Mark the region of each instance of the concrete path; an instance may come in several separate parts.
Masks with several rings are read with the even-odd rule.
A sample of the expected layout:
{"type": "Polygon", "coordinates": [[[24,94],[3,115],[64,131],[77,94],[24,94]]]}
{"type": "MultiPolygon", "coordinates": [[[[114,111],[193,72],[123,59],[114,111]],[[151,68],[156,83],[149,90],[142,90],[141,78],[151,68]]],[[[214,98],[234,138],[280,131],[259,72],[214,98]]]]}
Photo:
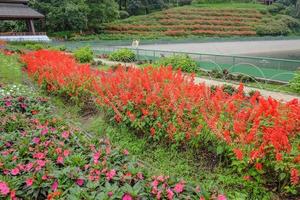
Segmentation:
{"type": "Polygon", "coordinates": [[[187,43],[159,44],[143,45],[141,40],[140,49],[163,50],[170,51],[193,52],[216,54],[220,54],[243,55],[252,55],[269,54],[273,53],[275,54],[281,52],[298,52],[300,55],[300,39],[296,40],[281,40],[259,41],[246,41],[224,42],[217,42],[195,43],[187,43]]]}
{"type": "MultiPolygon", "coordinates": [[[[267,98],[270,96],[275,99],[285,102],[291,101],[292,100],[296,98],[297,99],[300,101],[300,96],[292,95],[284,93],[279,92],[275,92],[261,89],[250,87],[245,86],[244,89],[245,92],[249,92],[254,90],[259,91],[261,95],[267,98]]],[[[214,80],[206,78],[198,77],[195,78],[195,83],[203,83],[203,82],[208,86],[221,86],[225,84],[237,87],[239,86],[236,84],[226,82],[222,81],[214,80]]],[[[94,60],[100,61],[104,64],[111,66],[115,65],[119,65],[131,67],[137,67],[135,63],[127,63],[111,61],[104,59],[96,59],[94,60]]]]}
{"type": "MultiPolygon", "coordinates": [[[[244,86],[244,90],[245,92],[249,92],[254,90],[259,91],[261,95],[267,98],[270,96],[275,99],[286,102],[290,101],[296,98],[297,99],[300,101],[300,96],[292,95],[284,93],[279,92],[275,92],[261,89],[250,87],[244,86]]],[[[195,83],[203,83],[203,82],[208,86],[221,86],[225,84],[237,87],[239,86],[236,84],[220,81],[209,79],[197,77],[195,79],[195,83]]]]}

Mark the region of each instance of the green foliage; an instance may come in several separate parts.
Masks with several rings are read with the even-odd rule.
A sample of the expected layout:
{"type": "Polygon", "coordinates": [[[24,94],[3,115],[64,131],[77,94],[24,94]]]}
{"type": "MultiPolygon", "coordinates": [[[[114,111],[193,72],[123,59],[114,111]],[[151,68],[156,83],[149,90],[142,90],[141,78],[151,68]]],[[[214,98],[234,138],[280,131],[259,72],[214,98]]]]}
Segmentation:
{"type": "Polygon", "coordinates": [[[300,93],[300,70],[299,70],[294,77],[290,82],[290,87],[298,93],[300,93]]]}
{"type": "Polygon", "coordinates": [[[291,31],[287,24],[286,24],[281,20],[275,20],[271,18],[269,19],[265,19],[265,21],[261,24],[257,26],[256,27],[256,32],[257,34],[262,36],[263,35],[270,35],[274,36],[279,35],[288,35],[291,31]]]}
{"type": "Polygon", "coordinates": [[[130,16],[128,12],[126,11],[121,10],[120,12],[119,10],[120,19],[124,19],[129,17],[130,16]]]}
{"type": "Polygon", "coordinates": [[[88,14],[88,26],[92,29],[96,30],[101,29],[101,24],[103,23],[110,22],[119,18],[119,14],[118,7],[117,3],[115,1],[107,0],[87,0],[87,4],[89,8],[90,12],[88,14]]]}
{"type": "Polygon", "coordinates": [[[176,70],[180,69],[185,72],[198,72],[199,70],[199,69],[196,62],[192,58],[187,55],[176,55],[168,57],[163,57],[158,60],[155,64],[155,65],[162,66],[172,66],[172,68],[176,70]]]}
{"type": "Polygon", "coordinates": [[[89,47],[81,47],[83,48],[79,48],[74,51],[74,55],[77,61],[79,61],[81,63],[88,63],[92,61],[94,56],[93,53],[92,49],[89,47]]]}
{"type": "Polygon", "coordinates": [[[46,47],[45,46],[45,45],[37,43],[32,43],[34,44],[28,43],[30,44],[25,44],[24,48],[25,46],[25,49],[34,50],[40,50],[46,47]]]}
{"type": "Polygon", "coordinates": [[[123,48],[125,49],[119,49],[113,52],[109,55],[109,59],[113,61],[130,62],[132,62],[136,60],[136,56],[134,52],[135,51],[133,51],[129,49],[123,48]]]}
{"type": "Polygon", "coordinates": [[[19,61],[18,63],[18,59],[15,55],[11,56],[6,56],[0,52],[0,79],[2,83],[20,83],[22,80],[22,78],[21,65],[19,61]]]}
{"type": "Polygon", "coordinates": [[[38,0],[34,1],[30,1],[30,5],[42,13],[46,15],[46,29],[52,32],[58,31],[77,30],[77,31],[86,29],[88,20],[89,8],[85,0],[64,0],[60,1],[44,0],[46,1],[38,0]]]}
{"type": "Polygon", "coordinates": [[[0,21],[0,32],[21,32],[26,30],[26,25],[24,21],[19,21],[3,20],[5,21],[0,21]]]}
{"type": "Polygon", "coordinates": [[[268,15],[268,17],[265,17],[260,25],[256,26],[256,31],[258,35],[286,35],[292,32],[293,32],[297,31],[300,27],[300,22],[299,20],[287,15],[278,15],[274,16],[268,15]]]}

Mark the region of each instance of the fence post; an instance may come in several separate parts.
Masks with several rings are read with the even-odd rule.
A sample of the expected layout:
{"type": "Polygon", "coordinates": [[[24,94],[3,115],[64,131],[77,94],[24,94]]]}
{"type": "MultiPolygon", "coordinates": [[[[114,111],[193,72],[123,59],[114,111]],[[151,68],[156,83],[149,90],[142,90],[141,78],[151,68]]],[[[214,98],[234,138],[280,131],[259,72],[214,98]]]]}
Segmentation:
{"type": "Polygon", "coordinates": [[[156,54],[154,49],[153,51],[153,61],[157,60],[156,59],[156,54]]]}

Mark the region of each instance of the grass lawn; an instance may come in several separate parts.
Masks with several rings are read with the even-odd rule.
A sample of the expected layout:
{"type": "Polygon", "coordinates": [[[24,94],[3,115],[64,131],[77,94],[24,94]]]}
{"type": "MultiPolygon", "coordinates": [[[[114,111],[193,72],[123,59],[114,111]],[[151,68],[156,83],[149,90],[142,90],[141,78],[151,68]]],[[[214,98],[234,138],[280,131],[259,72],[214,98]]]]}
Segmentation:
{"type": "Polygon", "coordinates": [[[20,71],[21,65],[18,61],[16,56],[7,56],[3,54],[0,51],[0,79],[2,82],[3,83],[19,83],[21,82],[22,74],[21,69],[20,71]]]}

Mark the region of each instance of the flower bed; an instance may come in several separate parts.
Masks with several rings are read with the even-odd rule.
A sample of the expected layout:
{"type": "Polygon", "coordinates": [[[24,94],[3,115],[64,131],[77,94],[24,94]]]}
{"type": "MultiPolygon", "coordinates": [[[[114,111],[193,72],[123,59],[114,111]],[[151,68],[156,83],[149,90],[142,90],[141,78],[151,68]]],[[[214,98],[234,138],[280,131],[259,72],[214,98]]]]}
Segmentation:
{"type": "MultiPolygon", "coordinates": [[[[130,157],[127,150],[120,150],[112,146],[107,139],[95,138],[89,138],[76,127],[72,127],[53,115],[50,105],[44,97],[29,97],[30,92],[20,94],[19,85],[1,90],[11,91],[9,95],[5,92],[0,92],[0,140],[0,198],[13,199],[119,199],[127,200],[140,199],[203,199],[208,197],[200,187],[187,183],[183,180],[179,180],[166,176],[150,176],[147,169],[130,157]]],[[[225,197],[220,195],[220,199],[225,197]]]]}
{"type": "MultiPolygon", "coordinates": [[[[279,191],[284,191],[296,195],[299,188],[300,152],[300,103],[296,100],[286,103],[282,103],[270,98],[266,99],[256,94],[251,97],[244,96],[242,85],[233,95],[226,94],[221,88],[211,89],[202,84],[194,84],[192,77],[185,76],[179,72],[175,72],[168,68],[153,68],[149,67],[142,69],[127,69],[120,68],[115,71],[103,74],[91,73],[89,78],[93,82],[83,89],[96,97],[96,102],[103,108],[119,123],[123,123],[139,131],[143,132],[145,136],[155,140],[167,143],[174,143],[183,147],[192,148],[204,147],[218,154],[227,156],[231,162],[231,167],[244,176],[246,181],[255,181],[279,191]]],[[[54,52],[38,51],[23,56],[30,76],[35,77],[43,76],[44,69],[60,70],[51,59],[57,59],[51,56],[54,52]],[[48,61],[40,63],[40,59],[48,61]]],[[[55,86],[58,81],[54,75],[50,81],[45,75],[42,81],[55,86]]],[[[58,56],[71,58],[63,53],[55,52],[58,56]]],[[[82,66],[76,64],[75,71],[82,66]]]]}
{"type": "Polygon", "coordinates": [[[131,19],[131,18],[118,22],[107,24],[104,31],[112,34],[117,32],[123,34],[145,35],[154,34],[172,36],[205,35],[224,36],[237,35],[239,36],[256,35],[255,25],[260,23],[263,16],[262,14],[255,10],[239,9],[234,10],[222,9],[217,9],[188,8],[190,9],[182,8],[172,9],[152,14],[148,17],[139,17],[131,19]],[[192,30],[196,31],[193,33],[190,31],[192,30]],[[178,32],[175,35],[174,31],[178,32]]]}

